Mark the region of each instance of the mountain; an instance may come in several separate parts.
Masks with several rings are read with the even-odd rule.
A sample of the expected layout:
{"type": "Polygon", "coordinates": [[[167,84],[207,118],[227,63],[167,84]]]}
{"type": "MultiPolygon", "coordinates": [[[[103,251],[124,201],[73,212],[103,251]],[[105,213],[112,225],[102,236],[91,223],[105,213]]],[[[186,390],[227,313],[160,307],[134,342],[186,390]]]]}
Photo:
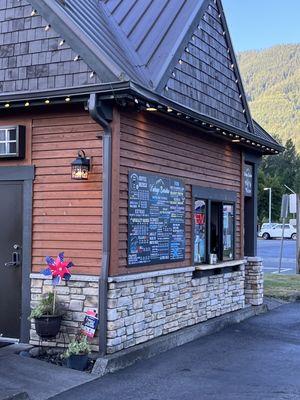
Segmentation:
{"type": "Polygon", "coordinates": [[[240,52],[237,56],[239,65],[253,118],[264,127],[267,131],[281,139],[285,143],[287,139],[292,138],[296,146],[298,151],[300,151],[300,44],[289,44],[275,46],[264,50],[240,52]]]}

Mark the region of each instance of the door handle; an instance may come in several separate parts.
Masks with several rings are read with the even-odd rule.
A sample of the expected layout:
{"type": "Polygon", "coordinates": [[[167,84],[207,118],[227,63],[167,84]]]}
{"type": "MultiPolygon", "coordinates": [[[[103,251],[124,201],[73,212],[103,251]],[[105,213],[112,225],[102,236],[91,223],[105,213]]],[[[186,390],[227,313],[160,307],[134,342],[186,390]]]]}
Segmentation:
{"type": "MultiPolygon", "coordinates": [[[[20,252],[18,251],[14,251],[12,254],[12,261],[5,263],[5,267],[15,267],[20,266],[21,262],[20,252]]],[[[15,245],[12,247],[16,250],[19,250],[20,246],[16,245],[15,245]]]]}

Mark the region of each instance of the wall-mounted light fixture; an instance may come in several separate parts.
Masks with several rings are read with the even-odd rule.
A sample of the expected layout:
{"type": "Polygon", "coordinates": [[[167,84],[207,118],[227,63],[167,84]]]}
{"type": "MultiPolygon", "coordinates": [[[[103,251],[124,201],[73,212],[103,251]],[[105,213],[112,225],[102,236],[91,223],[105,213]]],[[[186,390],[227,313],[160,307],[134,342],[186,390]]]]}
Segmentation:
{"type": "Polygon", "coordinates": [[[84,151],[79,149],[77,158],[71,163],[71,175],[72,179],[79,180],[87,180],[88,178],[89,171],[91,170],[91,162],[90,158],[87,158],[84,151]]]}

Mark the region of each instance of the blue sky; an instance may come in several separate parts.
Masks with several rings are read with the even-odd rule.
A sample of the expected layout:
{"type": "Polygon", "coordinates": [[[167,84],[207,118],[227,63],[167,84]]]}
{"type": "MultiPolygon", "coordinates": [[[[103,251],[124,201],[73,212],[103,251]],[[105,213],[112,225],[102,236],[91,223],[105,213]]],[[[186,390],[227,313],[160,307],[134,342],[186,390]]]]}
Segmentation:
{"type": "Polygon", "coordinates": [[[235,51],[241,51],[253,49],[260,49],[270,47],[277,44],[290,43],[300,43],[300,0],[222,0],[235,51]]]}

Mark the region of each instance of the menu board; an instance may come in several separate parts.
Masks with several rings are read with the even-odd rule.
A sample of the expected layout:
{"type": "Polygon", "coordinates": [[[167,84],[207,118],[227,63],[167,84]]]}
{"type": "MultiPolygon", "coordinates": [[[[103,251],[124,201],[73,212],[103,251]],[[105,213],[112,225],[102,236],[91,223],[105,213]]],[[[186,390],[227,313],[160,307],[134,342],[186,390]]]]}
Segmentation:
{"type": "Polygon", "coordinates": [[[135,266],[174,262],[185,259],[185,189],[182,181],[172,178],[134,171],[129,172],[129,193],[128,226],[128,266],[135,266]]]}

